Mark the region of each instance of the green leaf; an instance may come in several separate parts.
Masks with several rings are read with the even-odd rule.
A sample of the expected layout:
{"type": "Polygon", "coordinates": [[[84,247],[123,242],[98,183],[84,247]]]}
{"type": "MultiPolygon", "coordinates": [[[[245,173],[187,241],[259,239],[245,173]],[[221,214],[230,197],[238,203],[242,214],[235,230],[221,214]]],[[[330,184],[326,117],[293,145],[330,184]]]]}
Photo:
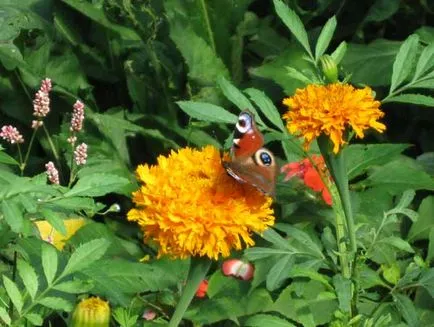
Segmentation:
{"type": "Polygon", "coordinates": [[[38,282],[38,278],[34,269],[29,263],[21,259],[18,259],[17,264],[17,266],[18,272],[26,288],[32,299],[34,299],[37,292],[39,283],[38,282]]]}
{"type": "Polygon", "coordinates": [[[424,48],[421,54],[417,63],[415,73],[413,79],[413,80],[417,80],[432,69],[434,65],[434,43],[431,43],[424,48]]]}
{"type": "Polygon", "coordinates": [[[78,181],[71,190],[64,194],[64,197],[81,196],[92,196],[90,197],[102,196],[106,194],[120,191],[121,188],[124,187],[130,183],[128,179],[116,175],[101,173],[90,175],[79,179],[78,181]]]}
{"type": "Polygon", "coordinates": [[[352,285],[351,280],[345,278],[340,274],[338,274],[333,277],[333,284],[334,284],[339,303],[339,307],[343,312],[348,313],[349,313],[351,309],[352,291],[352,285]]]}
{"type": "Polygon", "coordinates": [[[333,290],[333,288],[329,282],[327,275],[324,275],[319,273],[311,268],[304,268],[300,266],[296,266],[288,272],[288,277],[293,278],[299,277],[308,278],[314,281],[320,282],[327,290],[333,290]]]}
{"type": "Polygon", "coordinates": [[[393,294],[394,301],[397,309],[401,314],[407,323],[409,327],[418,327],[420,326],[419,321],[418,314],[414,305],[411,299],[407,296],[402,294],[396,294],[393,294]]]}
{"type": "Polygon", "coordinates": [[[414,60],[417,54],[419,39],[419,35],[413,34],[406,39],[401,46],[394,62],[391,80],[391,84],[389,93],[392,93],[398,86],[402,84],[409,75],[412,69],[414,60]]]}
{"type": "Polygon", "coordinates": [[[424,78],[418,81],[412,82],[411,87],[414,88],[419,88],[434,89],[434,78],[430,78],[426,79],[424,78]]]}
{"type": "Polygon", "coordinates": [[[49,209],[44,208],[40,210],[40,211],[44,218],[52,225],[54,229],[63,235],[67,234],[66,226],[65,228],[64,220],[60,217],[60,213],[55,212],[49,209]]]}
{"type": "Polygon", "coordinates": [[[351,145],[345,148],[344,151],[348,177],[350,180],[365,173],[367,169],[371,168],[372,166],[385,164],[390,161],[398,157],[400,153],[410,146],[406,144],[379,144],[361,145],[355,144],[357,145],[351,145]]]}
{"type": "Polygon", "coordinates": [[[241,110],[249,109],[251,111],[255,113],[256,113],[256,110],[248,99],[244,95],[240,90],[239,90],[223,76],[220,76],[217,80],[217,82],[223,93],[226,97],[241,110]]]}
{"type": "Polygon", "coordinates": [[[406,190],[402,195],[398,203],[395,208],[398,209],[402,209],[406,208],[410,205],[414,198],[416,194],[414,190],[406,190]]]}
{"type": "Polygon", "coordinates": [[[272,327],[296,327],[295,325],[284,319],[273,315],[267,314],[258,314],[248,318],[243,324],[243,326],[260,327],[265,327],[263,326],[272,327]]]}
{"type": "Polygon", "coordinates": [[[289,9],[285,3],[280,0],[273,0],[276,12],[280,18],[303,47],[311,58],[313,58],[312,52],[310,46],[307,33],[305,28],[302,22],[298,16],[293,10],[289,9]]]}
{"type": "Polygon", "coordinates": [[[306,75],[302,72],[292,67],[288,66],[285,67],[288,76],[291,78],[301,82],[302,84],[303,82],[303,86],[306,85],[311,84],[315,84],[315,81],[310,77],[306,75]]]}
{"type": "Polygon", "coordinates": [[[262,259],[267,258],[274,255],[292,255],[296,253],[297,252],[292,249],[277,249],[269,248],[257,247],[253,247],[245,250],[244,253],[247,259],[251,261],[259,260],[262,259]]]}
{"type": "Polygon", "coordinates": [[[73,307],[73,305],[68,301],[62,298],[56,297],[46,297],[42,299],[37,302],[42,305],[51,309],[64,311],[68,312],[72,311],[73,307]]]}
{"type": "Polygon", "coordinates": [[[26,65],[26,64],[23,59],[23,57],[19,49],[15,44],[11,43],[0,43],[0,61],[7,70],[12,70],[16,68],[17,66],[22,65],[26,65]]]}
{"type": "Polygon", "coordinates": [[[426,172],[432,176],[434,176],[434,152],[425,152],[416,158],[417,162],[423,167],[426,172]]]}
{"type": "Polygon", "coordinates": [[[60,283],[61,284],[56,284],[53,288],[56,290],[67,293],[73,294],[86,293],[90,291],[93,287],[93,285],[85,282],[81,280],[75,279],[77,280],[73,280],[60,283]]]}
{"type": "Polygon", "coordinates": [[[52,245],[46,244],[45,243],[41,245],[41,250],[42,256],[41,254],[42,265],[44,272],[48,285],[51,285],[52,281],[53,281],[57,271],[58,261],[58,257],[56,249],[52,245]]]}
{"type": "Polygon", "coordinates": [[[341,62],[345,55],[347,51],[347,43],[344,41],[342,41],[339,45],[331,54],[331,56],[336,64],[337,65],[341,62]]]}
{"type": "Polygon", "coordinates": [[[4,218],[9,226],[10,226],[13,232],[17,233],[21,232],[21,231],[23,227],[23,215],[21,210],[18,204],[11,200],[4,200],[3,199],[1,208],[3,213],[4,218]]]}
{"type": "Polygon", "coordinates": [[[266,282],[266,286],[268,291],[273,291],[279,288],[285,280],[289,278],[288,273],[294,265],[295,259],[293,255],[286,255],[278,260],[276,264],[272,267],[267,275],[266,282]]]}
{"type": "Polygon", "coordinates": [[[423,171],[414,161],[408,158],[402,158],[393,161],[373,171],[366,180],[361,183],[362,185],[370,187],[377,186],[387,187],[387,191],[391,194],[398,194],[408,189],[421,190],[434,190],[434,179],[423,171]]]}
{"type": "Polygon", "coordinates": [[[414,104],[422,106],[434,107],[434,97],[424,95],[420,94],[415,94],[405,93],[407,94],[402,94],[394,96],[387,98],[382,101],[384,103],[394,102],[401,103],[405,103],[414,104]]]}
{"type": "Polygon", "coordinates": [[[64,270],[63,274],[67,275],[84,268],[89,266],[94,262],[100,259],[105,253],[109,247],[109,243],[104,239],[96,239],[81,245],[72,254],[64,270]]]}
{"type": "Polygon", "coordinates": [[[370,7],[368,12],[365,18],[363,23],[365,24],[369,22],[381,22],[389,18],[397,12],[400,4],[400,0],[376,0],[374,4],[370,7]]]}
{"type": "Polygon", "coordinates": [[[315,57],[316,61],[318,61],[320,57],[324,54],[328,47],[335,31],[336,29],[337,24],[336,17],[334,16],[327,21],[322,30],[319,36],[316,44],[315,53],[315,57]]]}
{"type": "Polygon", "coordinates": [[[29,322],[36,326],[42,326],[43,324],[43,320],[42,316],[36,313],[29,313],[24,316],[29,322]]]}
{"type": "Polygon", "coordinates": [[[0,319],[3,320],[4,324],[5,322],[7,326],[10,326],[11,322],[11,319],[7,311],[4,307],[0,307],[0,319]]]}
{"type": "Polygon", "coordinates": [[[402,239],[398,237],[394,236],[390,236],[381,239],[377,242],[390,245],[398,249],[406,252],[413,253],[415,252],[409,243],[402,239]]]}
{"type": "Polygon", "coordinates": [[[227,111],[223,108],[209,103],[205,103],[189,101],[179,101],[176,102],[185,113],[191,117],[200,120],[219,123],[226,123],[233,124],[237,122],[238,117],[235,115],[227,111]]]}
{"type": "Polygon", "coordinates": [[[245,90],[245,93],[249,95],[250,99],[256,104],[265,117],[277,127],[282,131],[287,131],[283,123],[282,119],[278,110],[269,97],[267,97],[265,93],[257,89],[253,88],[249,88],[245,90]]]}
{"type": "Polygon", "coordinates": [[[431,296],[432,297],[434,298],[434,268],[430,268],[422,272],[422,273],[418,282],[419,282],[419,284],[427,290],[431,296]]]}
{"type": "MultiPolygon", "coordinates": [[[[429,242],[427,254],[426,259],[427,262],[431,262],[434,258],[434,228],[431,228],[429,234],[429,242]]],[[[433,295],[434,293],[434,288],[433,290],[433,295]]]]}
{"type": "Polygon", "coordinates": [[[352,73],[351,80],[354,83],[361,83],[372,87],[389,85],[390,81],[393,63],[401,42],[378,39],[367,45],[363,44],[355,44],[349,43],[347,52],[342,62],[342,66],[348,71],[352,73]]]}
{"type": "Polygon", "coordinates": [[[19,313],[21,313],[23,306],[23,299],[17,286],[14,282],[5,275],[3,275],[3,283],[6,291],[9,297],[19,313]]]}
{"type": "Polygon", "coordinates": [[[135,30],[129,28],[121,25],[114,24],[105,16],[104,11],[95,4],[95,5],[91,3],[72,0],[62,0],[62,1],[81,13],[83,15],[89,18],[97,23],[114,32],[120,35],[122,39],[133,41],[138,41],[141,39],[135,30]]]}
{"type": "Polygon", "coordinates": [[[428,239],[431,229],[434,229],[434,218],[433,214],[434,210],[434,196],[429,196],[424,198],[421,203],[418,210],[419,216],[418,220],[412,224],[407,237],[408,241],[412,242],[423,239],[428,239]]]}
{"type": "Polygon", "coordinates": [[[5,152],[0,150],[0,163],[2,163],[10,165],[15,165],[19,166],[19,164],[14,158],[10,156],[6,153],[5,152]]]}
{"type": "Polygon", "coordinates": [[[289,240],[294,239],[301,244],[300,250],[304,250],[306,252],[311,253],[319,258],[324,258],[322,251],[318,244],[313,241],[309,234],[300,229],[297,228],[288,224],[279,223],[275,225],[276,229],[283,231],[288,235],[289,240]]]}

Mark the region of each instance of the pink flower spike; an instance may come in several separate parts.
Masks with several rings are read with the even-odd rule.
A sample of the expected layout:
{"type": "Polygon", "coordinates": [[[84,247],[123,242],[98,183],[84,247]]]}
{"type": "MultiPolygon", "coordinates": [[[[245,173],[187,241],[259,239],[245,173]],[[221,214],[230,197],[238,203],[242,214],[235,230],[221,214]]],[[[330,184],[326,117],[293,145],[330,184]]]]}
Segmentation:
{"type": "Polygon", "coordinates": [[[82,165],[86,164],[87,158],[87,151],[88,147],[87,144],[83,143],[79,145],[78,145],[75,150],[74,153],[74,159],[77,165],[82,165]]]}
{"type": "Polygon", "coordinates": [[[1,128],[0,135],[0,137],[12,144],[18,143],[22,143],[24,142],[24,138],[23,137],[17,129],[11,125],[6,125],[1,128]]]}
{"type": "Polygon", "coordinates": [[[249,280],[253,278],[254,272],[254,266],[250,263],[246,262],[248,263],[242,261],[238,259],[229,259],[224,262],[222,266],[222,271],[225,276],[231,276],[242,279],[243,280],[249,280]]]}
{"type": "Polygon", "coordinates": [[[31,128],[33,129],[37,129],[43,125],[43,121],[39,120],[33,120],[32,123],[31,128]]]}
{"type": "Polygon", "coordinates": [[[154,310],[150,309],[146,309],[143,314],[142,317],[144,319],[148,321],[153,320],[154,320],[157,315],[157,314],[154,310]]]}
{"type": "Polygon", "coordinates": [[[73,112],[72,116],[71,123],[70,131],[78,132],[82,129],[84,117],[84,105],[81,101],[77,100],[73,106],[73,112]]]}
{"type": "Polygon", "coordinates": [[[49,92],[50,92],[52,88],[51,81],[49,78],[45,78],[47,79],[42,80],[40,88],[36,94],[35,93],[35,98],[33,101],[34,110],[33,114],[34,116],[39,118],[43,118],[49,113],[50,109],[50,103],[49,92]]]}
{"type": "Polygon", "coordinates": [[[53,162],[50,161],[45,165],[46,171],[47,176],[49,180],[52,184],[56,184],[58,185],[60,184],[59,179],[59,175],[58,171],[55,167],[53,162]]]}

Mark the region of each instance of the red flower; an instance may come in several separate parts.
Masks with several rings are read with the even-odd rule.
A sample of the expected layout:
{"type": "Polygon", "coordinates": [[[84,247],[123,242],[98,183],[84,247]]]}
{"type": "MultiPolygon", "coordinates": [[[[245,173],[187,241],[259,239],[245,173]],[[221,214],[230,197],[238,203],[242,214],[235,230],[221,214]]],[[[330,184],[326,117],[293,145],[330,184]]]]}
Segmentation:
{"type": "Polygon", "coordinates": [[[281,169],[281,173],[286,173],[285,181],[286,181],[294,177],[298,177],[303,180],[304,184],[311,189],[316,192],[321,192],[322,198],[328,205],[332,205],[332,200],[331,196],[318,171],[325,175],[323,176],[328,176],[327,169],[324,160],[322,156],[313,155],[311,158],[315,165],[315,168],[309,159],[304,159],[299,162],[295,162],[284,165],[281,169]]]}
{"type": "Polygon", "coordinates": [[[206,295],[208,287],[208,281],[206,280],[202,280],[196,292],[196,297],[200,298],[204,298],[206,295]]]}
{"type": "Polygon", "coordinates": [[[253,278],[254,272],[254,266],[250,263],[246,263],[238,259],[229,259],[224,262],[222,266],[222,271],[225,276],[233,276],[237,278],[239,278],[243,280],[249,280],[253,278]]]}

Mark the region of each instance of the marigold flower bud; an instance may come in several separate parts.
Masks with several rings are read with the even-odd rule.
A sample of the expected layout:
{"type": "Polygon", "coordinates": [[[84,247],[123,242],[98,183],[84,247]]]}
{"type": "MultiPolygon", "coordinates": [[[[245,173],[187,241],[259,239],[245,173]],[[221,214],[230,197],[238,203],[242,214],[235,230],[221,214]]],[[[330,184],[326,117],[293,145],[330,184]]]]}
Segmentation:
{"type": "Polygon", "coordinates": [[[338,79],[338,69],[336,64],[333,58],[329,55],[322,55],[320,59],[320,64],[322,72],[329,82],[336,82],[338,79]]]}
{"type": "Polygon", "coordinates": [[[90,297],[90,298],[82,300],[76,307],[72,315],[72,322],[71,327],[109,327],[110,317],[110,308],[108,302],[104,301],[97,297],[90,297]]]}

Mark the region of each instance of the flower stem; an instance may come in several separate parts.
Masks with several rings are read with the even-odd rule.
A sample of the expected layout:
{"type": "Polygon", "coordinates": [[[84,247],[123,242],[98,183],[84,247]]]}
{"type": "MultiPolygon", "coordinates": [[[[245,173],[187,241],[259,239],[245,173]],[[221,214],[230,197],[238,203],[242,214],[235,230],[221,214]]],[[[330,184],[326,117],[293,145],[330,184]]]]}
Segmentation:
{"type": "MultiPolygon", "coordinates": [[[[21,157],[21,171],[22,175],[23,175],[25,168],[27,165],[27,163],[31,149],[32,148],[35,137],[36,136],[37,128],[35,128],[32,133],[32,135],[28,146],[24,160],[23,162],[21,157]]],[[[21,152],[20,155],[21,156],[21,152]]]]}
{"type": "Polygon", "coordinates": [[[201,281],[205,278],[211,264],[211,260],[207,259],[199,258],[192,258],[191,261],[190,269],[186,285],[181,296],[174,313],[169,323],[168,327],[177,327],[181,321],[197,290],[201,281]]]}

